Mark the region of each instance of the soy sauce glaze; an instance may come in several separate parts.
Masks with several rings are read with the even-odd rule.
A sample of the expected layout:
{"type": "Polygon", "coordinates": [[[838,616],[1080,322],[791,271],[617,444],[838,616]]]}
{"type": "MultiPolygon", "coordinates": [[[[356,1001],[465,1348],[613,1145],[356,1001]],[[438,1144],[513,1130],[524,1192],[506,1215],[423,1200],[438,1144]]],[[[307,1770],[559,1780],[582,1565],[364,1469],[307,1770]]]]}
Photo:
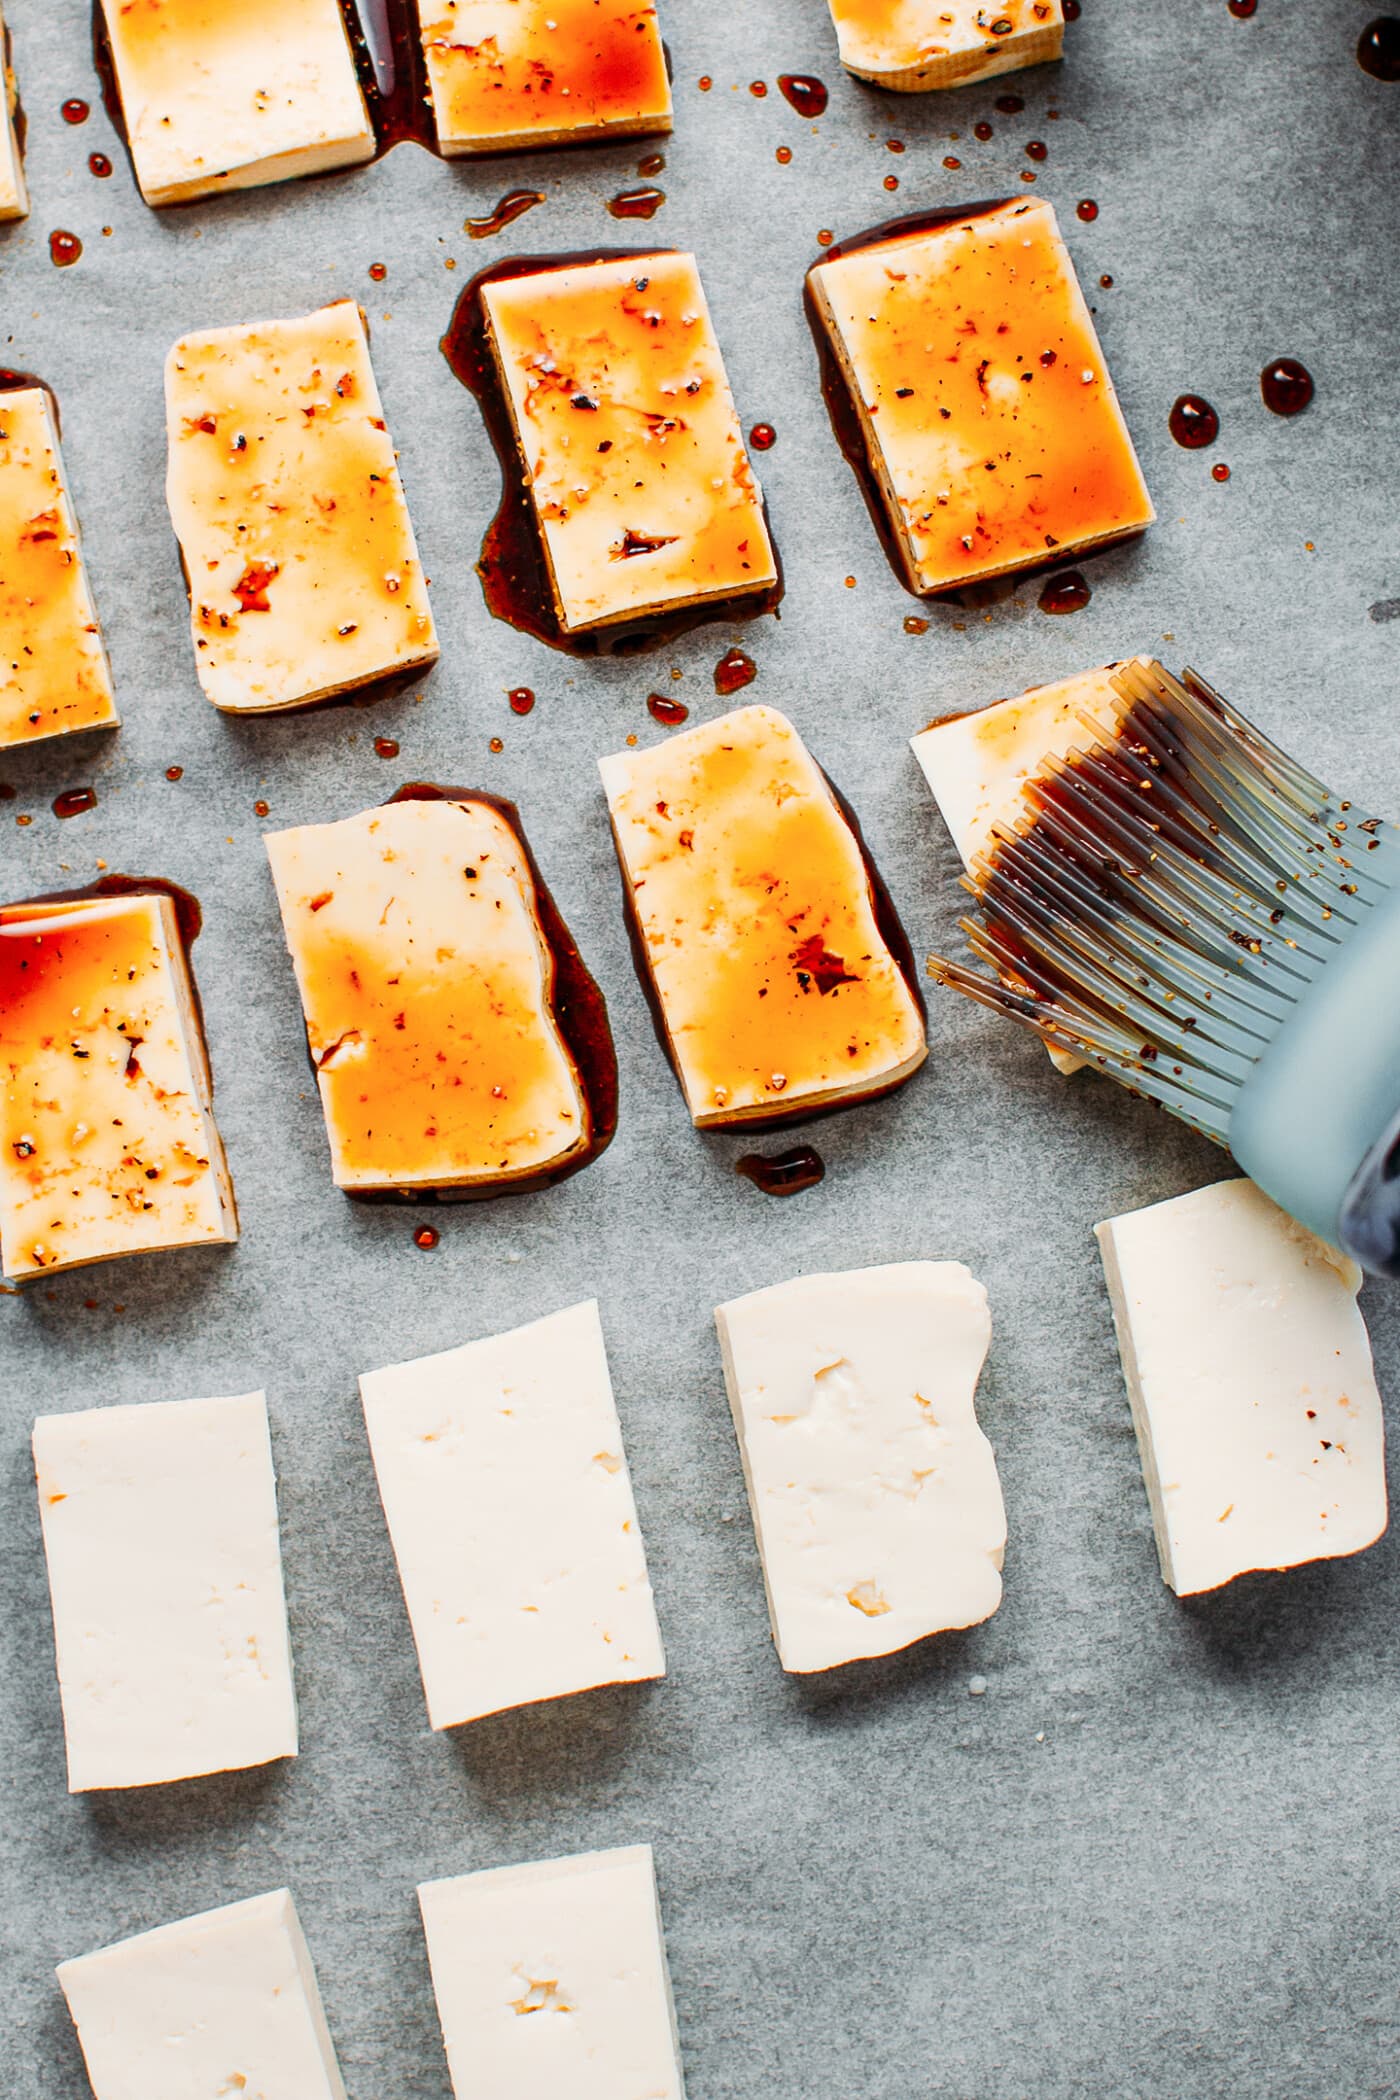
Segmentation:
{"type": "Polygon", "coordinates": [[[1357,45],[1357,62],[1363,71],[1379,81],[1394,82],[1400,79],[1400,16],[1379,16],[1363,29],[1357,45]]]}
{"type": "Polygon", "coordinates": [[[829,91],[818,77],[799,74],[779,74],[777,84],[782,95],[799,115],[808,118],[816,118],[823,114],[829,103],[829,91]]]}
{"type": "Polygon", "coordinates": [[[689,710],[686,705],[674,697],[654,692],[647,697],[647,709],[653,720],[666,727],[676,727],[684,723],[689,717],[689,710]]]}
{"type": "Polygon", "coordinates": [[[773,554],[779,571],[776,584],[741,596],[687,605],[577,635],[562,629],[550,582],[537,520],[523,474],[520,452],[505,392],[489,345],[482,294],[488,283],[555,268],[572,267],[608,260],[640,260],[661,250],[603,248],[506,259],[475,275],[462,290],[440,347],[450,370],[476,400],[501,469],[503,495],[485,534],[476,565],[487,607],[495,617],[556,649],[581,656],[643,652],[709,621],[745,619],[776,610],[783,593],[780,556],[773,554]]]}
{"type": "Polygon", "coordinates": [[[735,1162],[735,1173],[747,1179],[764,1194],[780,1198],[792,1196],[816,1185],[823,1180],[826,1171],[823,1159],[813,1146],[800,1146],[772,1156],[755,1153],[742,1154],[735,1162]]]}
{"type": "Polygon", "coordinates": [[[1281,417],[1290,417],[1301,413],[1313,399],[1315,388],[1312,376],[1304,365],[1294,358],[1282,357],[1272,361],[1260,374],[1261,393],[1265,406],[1273,413],[1281,417]]]}
{"type": "Polygon", "coordinates": [[[491,213],[478,217],[467,217],[463,229],[473,241],[488,238],[501,231],[535,206],[546,202],[545,192],[518,188],[503,195],[491,213]]]}
{"type": "Polygon", "coordinates": [[[1091,601],[1092,591],[1081,571],[1069,570],[1047,581],[1041,591],[1038,600],[1039,609],[1049,615],[1066,615],[1084,608],[1091,601]]]}
{"type": "Polygon", "coordinates": [[[54,799],[51,806],[54,816],[60,819],[67,819],[87,812],[97,806],[98,798],[95,788],[87,785],[60,792],[54,799]]]}
{"type": "Polygon", "coordinates": [[[1169,413],[1168,422],[1170,434],[1178,445],[1189,450],[1203,449],[1213,443],[1219,434],[1219,417],[1213,406],[1201,396],[1194,394],[1183,394],[1176,399],[1169,413]]]}

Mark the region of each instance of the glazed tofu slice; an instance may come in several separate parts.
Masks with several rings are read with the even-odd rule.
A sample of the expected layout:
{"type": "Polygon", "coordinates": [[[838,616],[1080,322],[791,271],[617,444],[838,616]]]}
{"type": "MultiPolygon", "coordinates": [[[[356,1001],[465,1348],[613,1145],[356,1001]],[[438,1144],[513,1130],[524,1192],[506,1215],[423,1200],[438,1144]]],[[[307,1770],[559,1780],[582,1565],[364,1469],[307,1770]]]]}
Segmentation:
{"type": "Polygon", "coordinates": [[[212,1113],[210,1075],[189,965],[173,904],[165,894],[143,892],[0,907],[0,1239],[5,1277],[21,1280],[127,1254],[237,1239],[233,1190],[212,1113]]]}
{"type": "Polygon", "coordinates": [[[1361,1271],[1280,1210],[1247,1179],[1224,1182],[1109,1220],[1097,1229],[1164,1581],[1180,1596],[1213,1589],[1252,1569],[1280,1569],[1359,1552],[1381,1536],[1388,1523],[1382,1416],[1367,1333],[1357,1302],[1361,1271]]]}
{"type": "Polygon", "coordinates": [[[264,838],[298,982],[338,1186],[352,1192],[452,1189],[484,1193],[555,1176],[586,1156],[595,1135],[586,1091],[554,1007],[556,964],[541,921],[541,901],[523,842],[505,813],[485,798],[398,801],[335,823],[297,827],[264,838]]]}
{"type": "Polygon", "coordinates": [[[253,1766],[297,1755],[297,1721],[284,1599],[274,1476],[265,1397],[258,1391],[244,1396],[98,1408],[36,1421],[33,1448],[53,1615],[71,1792],[142,1786],[253,1766]]]}
{"type": "Polygon", "coordinates": [[[1060,58],[1065,18],[1062,0],[995,0],[995,4],[980,4],[980,0],[829,0],[842,62],[851,73],[889,89],[913,92],[943,88],[1060,58]]]}
{"type": "Polygon", "coordinates": [[[691,605],[745,598],[774,587],[777,573],[771,542],[696,265],[689,254],[663,253],[540,270],[486,281],[481,291],[490,349],[510,409],[561,627],[572,634],[691,605]]]}
{"type": "Polygon", "coordinates": [[[159,207],[370,161],[377,148],[339,0],[132,0],[101,0],[101,10],[138,182],[146,202],[159,207]]]}
{"type": "Polygon", "coordinates": [[[994,1614],[1001,1600],[1006,1521],[994,1454],[975,1417],[974,1395],[992,1331],[985,1290],[961,1263],[916,1261],[842,1273],[805,1276],[722,1305],[716,1313],[728,1391],[744,1463],[775,1641],[785,1670],[806,1673],[892,1652],[936,1632],[972,1626],[994,1614]]]}
{"type": "Polygon", "coordinates": [[[872,875],[855,832],[791,723],[773,708],[750,705],[647,750],[624,751],[599,762],[625,883],[674,1065],[695,1124],[713,1128],[843,1105],[887,1091],[909,1076],[927,1055],[922,1013],[880,922],[872,875]]]}
{"type": "Polygon", "coordinates": [[[371,363],[364,317],[355,301],[342,300],[304,317],[218,329],[189,336],[174,346],[167,361],[168,502],[188,581],[198,676],[209,700],[229,712],[261,712],[306,706],[433,663],[439,649],[412,526],[371,363]]]}
{"type": "Polygon", "coordinates": [[[76,519],[67,491],[53,402],[45,388],[34,384],[0,392],[0,748],[100,727],[116,727],[119,719],[109,669],[79,543],[76,519]]]}
{"type": "Polygon", "coordinates": [[[0,12],[0,86],[3,90],[3,109],[0,113],[0,223],[23,219],[30,209],[16,126],[18,103],[17,85],[11,61],[9,31],[0,12]]]}
{"type": "Polygon", "coordinates": [[[456,2100],[684,2100],[683,2079],[651,1847],[643,1845],[488,1870],[419,1886],[418,1893],[439,2015],[456,2100]]]}
{"type": "Polygon", "coordinates": [[[59,1965],[58,1974],[82,2047],[94,2100],[232,2100],[346,2100],[309,1953],[291,1894],[281,1889],[173,1923],[59,1965]]]}
{"type": "Polygon", "coordinates": [[[443,1729],[498,1711],[607,1685],[661,1677],[666,1667],[595,1301],[583,1303],[505,1334],[360,1377],[360,1386],[375,1468],[413,1631],[432,1727],[443,1729]]]}
{"type": "Polygon", "coordinates": [[[416,0],[439,149],[447,157],[562,144],[608,136],[670,131],[672,120],[671,91],[656,9],[644,0],[416,0]]]}
{"type": "Polygon", "coordinates": [[[1049,203],[1015,201],[929,229],[895,234],[813,266],[807,279],[815,311],[845,381],[908,586],[925,595],[1081,553],[1142,531],[1155,516],[1081,289],[1049,203]]]}

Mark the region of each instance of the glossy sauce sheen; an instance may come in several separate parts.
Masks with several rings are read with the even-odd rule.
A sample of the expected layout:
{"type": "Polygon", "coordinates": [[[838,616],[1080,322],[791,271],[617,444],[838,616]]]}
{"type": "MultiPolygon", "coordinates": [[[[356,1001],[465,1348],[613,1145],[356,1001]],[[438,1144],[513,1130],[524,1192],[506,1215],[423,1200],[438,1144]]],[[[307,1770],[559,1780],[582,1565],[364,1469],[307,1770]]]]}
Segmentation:
{"type": "Polygon", "coordinates": [[[751,1153],[742,1154],[735,1162],[736,1173],[747,1179],[764,1194],[779,1198],[789,1197],[819,1184],[825,1177],[825,1163],[817,1150],[810,1146],[800,1146],[773,1156],[751,1153]]]}
{"type": "Polygon", "coordinates": [[[1173,404],[1168,420],[1170,433],[1177,444],[1185,449],[1203,449],[1213,443],[1219,434],[1219,417],[1213,406],[1200,395],[1182,394],[1173,404]]]}
{"type": "Polygon", "coordinates": [[[467,217],[463,228],[474,241],[494,236],[534,207],[546,201],[545,193],[538,190],[520,189],[511,191],[502,196],[491,213],[478,217],[467,217]]]}
{"type": "Polygon", "coordinates": [[[1400,16],[1379,16],[1363,29],[1357,45],[1357,61],[1363,71],[1375,79],[1385,82],[1400,81],[1400,16]]]}
{"type": "Polygon", "coordinates": [[[1315,389],[1311,374],[1297,359],[1283,357],[1274,360],[1262,370],[1260,378],[1261,395],[1265,405],[1272,413],[1282,417],[1290,417],[1301,413],[1312,401],[1315,389]]]}
{"type": "Polygon", "coordinates": [[[716,347],[706,329],[702,363],[688,363],[687,339],[698,325],[690,261],[662,251],[604,251],[567,256],[513,259],[483,272],[464,288],[441,348],[454,374],[476,396],[502,468],[502,501],[483,541],[478,568],[488,606],[497,617],[555,647],[590,655],[649,647],[708,619],[745,617],[775,607],[782,583],[746,458],[716,347]],[[579,465],[587,462],[584,503],[609,509],[616,558],[593,565],[599,584],[656,589],[670,599],[591,624],[565,624],[543,539],[539,503],[558,527],[568,523],[557,513],[578,511],[579,465]],[[579,298],[563,297],[545,317],[516,302],[509,324],[510,348],[524,413],[511,402],[496,349],[500,319],[488,325],[486,304],[494,289],[528,276],[548,285],[556,272],[568,271],[579,298]],[[673,527],[652,525],[646,498],[663,462],[674,486],[677,474],[694,493],[685,522],[691,527],[680,564],[664,552],[673,527]],[[698,417],[711,444],[718,432],[725,448],[725,498],[701,503],[704,474],[694,424],[698,417]],[[533,489],[522,476],[517,414],[528,428],[533,489]],[[742,586],[743,563],[758,577],[768,566],[771,578],[742,586]],[[660,565],[646,558],[650,534],[659,540],[660,565]],[[589,265],[606,265],[603,280],[583,275],[589,265]],[[731,588],[716,587],[727,571],[731,588]]]}
{"type": "Polygon", "coordinates": [[[604,1004],[531,861],[512,806],[480,793],[421,785],[401,789],[389,804],[340,823],[269,836],[267,843],[307,1017],[308,1038],[330,1134],[338,1185],[354,1196],[472,1197],[553,1182],[588,1164],[609,1142],[616,1124],[616,1070],[604,1004]]]}
{"type": "Polygon", "coordinates": [[[1067,11],[1058,0],[997,0],[995,5],[972,0],[868,0],[830,0],[842,63],[860,77],[907,90],[955,87],[969,81],[1059,57],[1067,11]]]}
{"type": "Polygon", "coordinates": [[[799,115],[808,118],[816,118],[823,114],[828,105],[829,95],[825,84],[814,76],[795,74],[779,74],[777,83],[782,94],[799,115]]]}
{"type": "Polygon", "coordinates": [[[823,364],[824,390],[838,439],[858,473],[887,550],[912,589],[927,595],[983,577],[1036,566],[1135,534],[1154,514],[1082,295],[1049,205],[1013,200],[893,222],[830,251],[808,273],[808,312],[823,364]]]}

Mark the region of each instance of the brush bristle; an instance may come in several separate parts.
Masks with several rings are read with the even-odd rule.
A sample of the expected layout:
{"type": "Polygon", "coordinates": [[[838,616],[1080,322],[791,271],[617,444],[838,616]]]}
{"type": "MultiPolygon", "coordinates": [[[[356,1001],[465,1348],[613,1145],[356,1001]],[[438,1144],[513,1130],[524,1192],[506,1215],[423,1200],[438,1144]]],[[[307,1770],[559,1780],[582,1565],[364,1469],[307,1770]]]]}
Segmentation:
{"type": "Polygon", "coordinates": [[[973,952],[995,976],[935,955],[928,959],[932,976],[1027,1027],[1224,1143],[1234,1095],[1297,1001],[1373,905],[1400,880],[1400,831],[1341,802],[1188,670],[1179,681],[1159,665],[1135,662],[1114,673],[1115,702],[1084,722],[1083,743],[1026,782],[1018,815],[999,826],[964,880],[981,913],[961,922],[973,952]]]}

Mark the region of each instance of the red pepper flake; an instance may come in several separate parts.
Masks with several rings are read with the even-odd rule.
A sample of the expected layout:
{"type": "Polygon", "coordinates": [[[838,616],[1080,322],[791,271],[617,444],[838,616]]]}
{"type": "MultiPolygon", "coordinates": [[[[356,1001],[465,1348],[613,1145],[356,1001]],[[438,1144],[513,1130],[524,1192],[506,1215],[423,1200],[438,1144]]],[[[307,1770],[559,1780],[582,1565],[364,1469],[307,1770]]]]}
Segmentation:
{"type": "Polygon", "coordinates": [[[251,563],[246,569],[241,579],[233,587],[233,595],[237,598],[243,613],[271,611],[270,604],[266,595],[267,588],[279,573],[279,565],[274,563],[251,563]]]}

